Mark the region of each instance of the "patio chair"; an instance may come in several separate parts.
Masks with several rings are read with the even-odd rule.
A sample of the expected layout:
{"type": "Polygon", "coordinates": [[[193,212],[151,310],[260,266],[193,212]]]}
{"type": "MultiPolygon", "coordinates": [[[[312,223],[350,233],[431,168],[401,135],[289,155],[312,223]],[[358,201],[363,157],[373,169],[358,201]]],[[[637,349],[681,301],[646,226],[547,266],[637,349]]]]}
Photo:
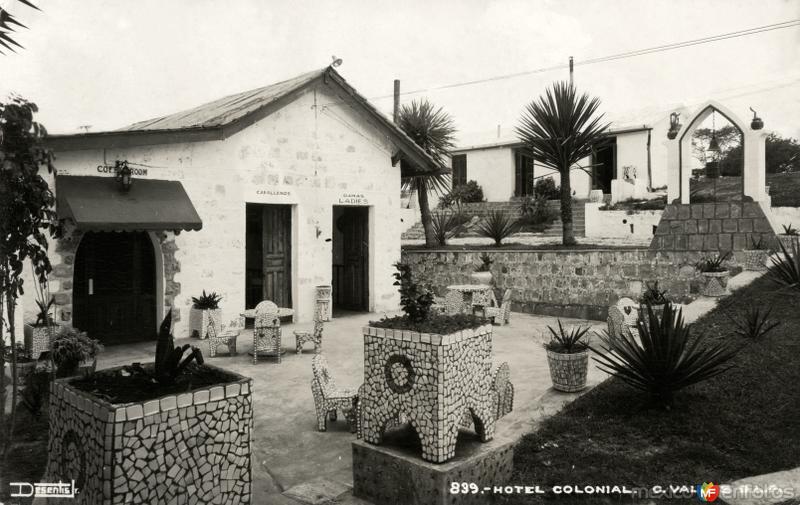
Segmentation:
{"type": "Polygon", "coordinates": [[[253,363],[257,365],[258,355],[259,352],[268,352],[273,353],[279,364],[281,361],[281,332],[280,321],[277,305],[270,301],[262,301],[255,307],[255,318],[253,334],[254,339],[253,350],[253,363]]]}
{"type": "Polygon", "coordinates": [[[609,337],[613,339],[621,338],[624,332],[628,331],[628,327],[625,323],[625,319],[623,313],[616,305],[613,305],[608,308],[608,316],[607,321],[609,337]]]}
{"type": "Polygon", "coordinates": [[[229,356],[233,356],[237,354],[236,342],[239,335],[245,326],[245,319],[241,316],[231,321],[227,326],[220,323],[219,318],[219,313],[216,311],[209,311],[209,318],[207,330],[207,334],[209,342],[209,357],[215,357],[217,353],[217,346],[222,345],[228,346],[229,356]]]}
{"type": "Polygon", "coordinates": [[[512,289],[506,289],[503,296],[502,301],[499,307],[495,306],[485,307],[484,312],[484,317],[492,319],[495,324],[499,319],[499,324],[508,324],[510,319],[511,304],[513,293],[512,289]]]}
{"type": "Polygon", "coordinates": [[[333,378],[330,374],[326,357],[322,354],[316,354],[312,361],[312,377],[311,386],[319,431],[327,431],[327,420],[337,421],[337,411],[341,411],[348,423],[351,432],[356,433],[358,429],[357,415],[358,401],[358,393],[352,390],[338,388],[333,378]]]}
{"type": "Polygon", "coordinates": [[[314,342],[314,350],[316,354],[322,352],[323,320],[323,316],[318,309],[315,313],[313,327],[313,331],[303,330],[298,330],[294,331],[294,334],[296,342],[296,353],[301,355],[305,342],[314,342]]]}

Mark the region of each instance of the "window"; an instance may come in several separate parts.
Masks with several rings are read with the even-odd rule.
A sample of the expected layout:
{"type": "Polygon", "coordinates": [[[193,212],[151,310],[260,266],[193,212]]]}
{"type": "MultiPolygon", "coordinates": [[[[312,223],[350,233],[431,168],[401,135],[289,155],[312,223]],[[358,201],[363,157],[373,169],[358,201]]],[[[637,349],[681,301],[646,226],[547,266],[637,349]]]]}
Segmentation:
{"type": "Polygon", "coordinates": [[[534,191],[534,161],[532,156],[524,150],[518,149],[514,151],[515,157],[515,183],[514,196],[518,197],[532,195],[534,191]]]}
{"type": "Polygon", "coordinates": [[[467,155],[465,154],[452,155],[452,187],[454,188],[457,186],[466,184],[467,180],[467,155]]]}

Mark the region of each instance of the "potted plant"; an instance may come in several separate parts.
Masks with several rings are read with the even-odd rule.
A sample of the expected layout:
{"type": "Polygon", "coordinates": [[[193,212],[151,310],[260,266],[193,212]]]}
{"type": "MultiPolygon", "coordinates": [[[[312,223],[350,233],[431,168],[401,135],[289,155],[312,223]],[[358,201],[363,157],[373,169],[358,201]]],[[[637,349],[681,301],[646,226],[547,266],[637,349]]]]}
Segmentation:
{"type": "Polygon", "coordinates": [[[780,241],[783,245],[785,249],[791,251],[793,246],[791,245],[794,243],[800,244],[800,233],[791,223],[787,225],[782,225],[783,229],[783,233],[778,235],[780,241]]]}
{"type": "Polygon", "coordinates": [[[663,315],[664,307],[667,304],[672,302],[666,294],[668,290],[659,290],[659,281],[655,280],[653,283],[645,282],[645,289],[639,301],[640,305],[640,319],[643,317],[645,308],[650,305],[655,313],[659,318],[663,315]]]}
{"type": "Polygon", "coordinates": [[[214,292],[206,293],[204,289],[200,297],[192,297],[193,304],[190,313],[189,326],[192,337],[196,338],[207,339],[207,330],[212,311],[216,312],[214,315],[216,320],[221,320],[221,311],[219,308],[219,303],[223,297],[214,292]]]}
{"type": "Polygon", "coordinates": [[[544,344],[547,354],[549,368],[554,389],[565,392],[576,392],[585,388],[587,379],[588,367],[589,348],[586,337],[590,327],[573,327],[567,331],[558,318],[558,332],[553,327],[548,326],[551,336],[550,340],[544,344]]]}
{"type": "Polygon", "coordinates": [[[143,503],[165,505],[181,500],[181,496],[194,496],[198,504],[225,503],[251,503],[252,485],[251,458],[253,413],[252,408],[252,379],[203,363],[201,351],[188,345],[176,347],[171,332],[171,310],[161,325],[153,363],[139,363],[97,371],[91,376],[57,379],[52,383],[49,399],[49,432],[48,461],[44,476],[44,482],[57,482],[58,476],[70,476],[81,493],[81,503],[143,503]]]}
{"type": "Polygon", "coordinates": [[[770,248],[764,243],[763,238],[759,237],[757,241],[754,237],[751,237],[751,248],[743,250],[744,258],[744,269],[750,271],[764,271],[767,269],[766,262],[771,252],[770,248]]]}
{"type": "Polygon", "coordinates": [[[730,273],[725,263],[731,257],[730,251],[723,254],[718,254],[704,258],[696,264],[696,267],[701,273],[705,279],[702,293],[704,296],[715,297],[723,296],[727,294],[727,286],[730,273]]]}
{"type": "Polygon", "coordinates": [[[49,289],[46,282],[37,285],[35,302],[37,306],[37,314],[34,323],[24,325],[24,333],[25,347],[32,358],[38,359],[42,352],[47,352],[50,348],[51,341],[57,328],[57,325],[52,313],[55,303],[54,297],[50,296],[49,289]]]}
{"type": "MultiPolygon", "coordinates": [[[[26,382],[26,378],[36,369],[37,361],[23,343],[15,343],[16,351],[16,382],[18,386],[23,386],[26,382]]],[[[4,362],[9,363],[12,361],[12,347],[6,344],[2,349],[4,362]]],[[[12,368],[9,366],[6,371],[8,379],[12,379],[12,368]]]]}
{"type": "Polygon", "coordinates": [[[96,356],[103,348],[99,341],[88,337],[86,332],[81,332],[77,329],[62,327],[52,340],[50,355],[56,370],[56,377],[71,377],[77,375],[90,375],[96,370],[96,356]]]}
{"type": "Polygon", "coordinates": [[[470,276],[476,283],[490,285],[493,277],[490,268],[494,261],[491,258],[488,253],[483,253],[480,257],[481,263],[476,267],[474,272],[470,276]]]}

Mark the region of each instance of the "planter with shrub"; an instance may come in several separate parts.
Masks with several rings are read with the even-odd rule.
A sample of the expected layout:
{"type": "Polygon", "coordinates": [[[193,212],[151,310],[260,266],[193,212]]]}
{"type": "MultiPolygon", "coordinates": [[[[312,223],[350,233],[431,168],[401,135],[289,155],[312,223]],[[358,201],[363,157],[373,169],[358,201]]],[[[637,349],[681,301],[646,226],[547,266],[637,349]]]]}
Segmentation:
{"type": "Polygon", "coordinates": [[[475,283],[480,284],[491,285],[493,279],[493,275],[491,271],[491,266],[494,262],[487,253],[483,253],[480,257],[481,263],[476,267],[474,272],[470,276],[475,283]]]}
{"type": "Polygon", "coordinates": [[[103,348],[99,341],[89,338],[85,332],[81,332],[75,329],[62,327],[53,339],[50,356],[56,370],[56,377],[88,376],[95,372],[96,367],[97,355],[103,348]]]}
{"type": "Polygon", "coordinates": [[[586,386],[588,370],[589,346],[586,338],[590,327],[575,327],[565,330],[559,318],[558,323],[558,330],[548,326],[552,338],[544,345],[546,350],[551,378],[554,389],[565,392],[575,392],[583,390],[586,386]]]}
{"type": "Polygon", "coordinates": [[[53,317],[52,312],[54,305],[54,298],[46,296],[46,288],[42,288],[45,296],[37,297],[36,301],[37,307],[37,315],[34,323],[24,325],[24,335],[25,347],[30,355],[33,359],[38,359],[42,353],[46,352],[50,349],[51,341],[57,331],[58,327],[53,317]]]}
{"type": "Polygon", "coordinates": [[[80,491],[81,503],[140,503],[163,504],[175,503],[186,497],[198,504],[251,502],[251,478],[252,416],[251,379],[203,363],[201,352],[195,348],[184,357],[190,346],[176,347],[170,331],[171,311],[162,323],[157,343],[154,363],[125,366],[98,371],[91,376],[56,380],[52,385],[49,400],[50,426],[47,467],[43,481],[55,482],[68,476],[80,491]]]}
{"type": "Polygon", "coordinates": [[[189,323],[190,335],[195,338],[207,339],[207,329],[213,313],[216,321],[221,320],[221,311],[219,308],[219,303],[223,297],[214,292],[206,293],[204,289],[200,297],[192,297],[192,307],[190,311],[189,323]]]}
{"type": "Polygon", "coordinates": [[[800,244],[800,231],[794,228],[791,223],[788,225],[782,225],[783,229],[783,233],[778,235],[780,241],[783,245],[786,250],[791,250],[794,244],[800,244]]]}
{"type": "Polygon", "coordinates": [[[725,264],[731,256],[730,252],[707,257],[697,263],[696,267],[705,279],[702,292],[703,296],[716,297],[724,296],[728,294],[728,289],[727,287],[730,275],[730,272],[725,264]]]}
{"type": "Polygon", "coordinates": [[[659,289],[659,281],[655,280],[652,284],[648,282],[645,283],[645,289],[639,301],[640,303],[639,318],[643,319],[646,307],[650,306],[654,313],[660,318],[663,313],[665,305],[671,303],[671,301],[667,295],[667,291],[659,289]]]}
{"type": "Polygon", "coordinates": [[[766,262],[771,253],[770,249],[764,242],[762,238],[755,240],[755,238],[751,237],[751,247],[743,251],[744,258],[744,262],[743,266],[744,270],[753,271],[765,271],[767,268],[766,262]]]}

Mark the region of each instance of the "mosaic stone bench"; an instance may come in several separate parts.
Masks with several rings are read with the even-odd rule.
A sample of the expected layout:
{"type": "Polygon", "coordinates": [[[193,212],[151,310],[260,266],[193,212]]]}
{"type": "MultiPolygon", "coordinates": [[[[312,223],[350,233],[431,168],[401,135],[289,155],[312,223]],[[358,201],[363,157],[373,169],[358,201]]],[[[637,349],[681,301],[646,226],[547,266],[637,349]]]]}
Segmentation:
{"type": "Polygon", "coordinates": [[[468,412],[472,417],[476,432],[484,443],[492,439],[495,426],[495,396],[491,391],[491,352],[492,326],[488,324],[475,329],[464,330],[448,335],[430,334],[370,327],[363,327],[365,362],[363,396],[359,398],[361,413],[361,432],[365,441],[374,444],[381,444],[386,427],[401,416],[413,426],[421,441],[422,459],[437,463],[445,462],[454,456],[457,438],[463,416],[468,412]]]}
{"type": "Polygon", "coordinates": [[[43,482],[74,481],[79,493],[71,503],[86,505],[139,503],[158,504],[186,503],[209,504],[249,504],[251,500],[251,453],[253,425],[252,402],[252,379],[222,370],[235,378],[234,382],[197,389],[193,391],[142,402],[113,404],[71,386],[68,378],[56,380],[51,384],[48,462],[43,482]]]}

